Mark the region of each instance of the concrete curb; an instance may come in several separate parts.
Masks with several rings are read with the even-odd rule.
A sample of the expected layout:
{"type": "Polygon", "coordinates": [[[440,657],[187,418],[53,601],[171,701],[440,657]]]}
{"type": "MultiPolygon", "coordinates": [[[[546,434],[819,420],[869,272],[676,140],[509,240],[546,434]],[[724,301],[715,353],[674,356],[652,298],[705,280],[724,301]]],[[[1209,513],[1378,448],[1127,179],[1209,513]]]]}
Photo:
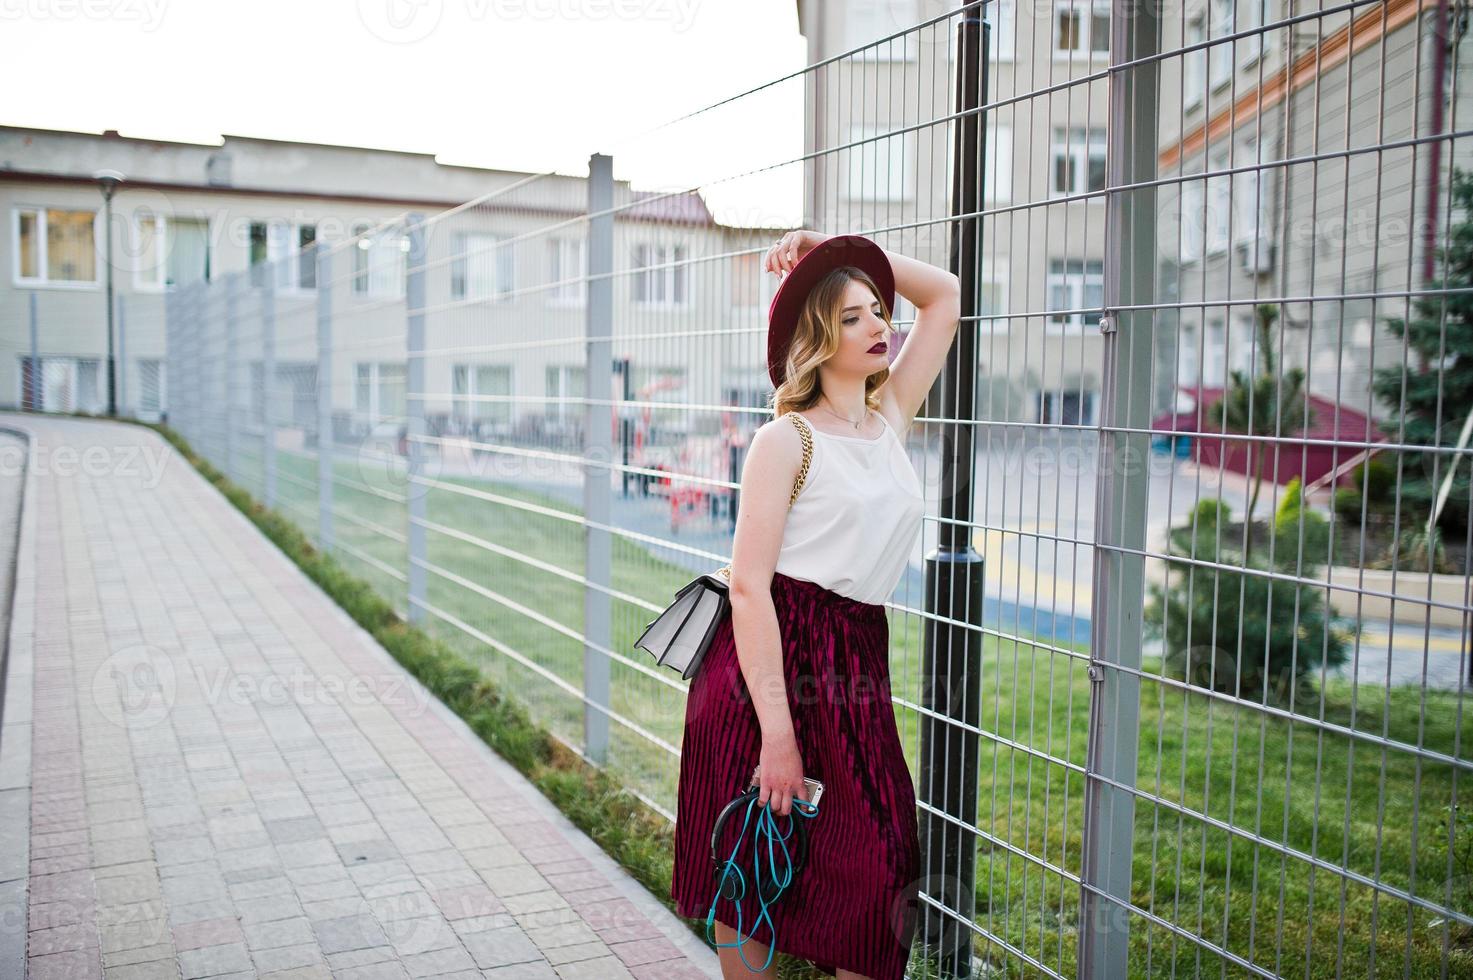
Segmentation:
{"type": "Polygon", "coordinates": [[[21,980],[26,976],[28,928],[31,788],[31,740],[35,573],[33,472],[29,468],[30,431],[19,427],[0,425],[0,433],[20,439],[24,446],[21,473],[14,477],[0,473],[0,486],[15,485],[19,490],[14,526],[9,524],[9,515],[0,516],[0,559],[10,565],[10,587],[0,600],[8,604],[8,626],[0,669],[0,796],[0,980],[21,980]]]}

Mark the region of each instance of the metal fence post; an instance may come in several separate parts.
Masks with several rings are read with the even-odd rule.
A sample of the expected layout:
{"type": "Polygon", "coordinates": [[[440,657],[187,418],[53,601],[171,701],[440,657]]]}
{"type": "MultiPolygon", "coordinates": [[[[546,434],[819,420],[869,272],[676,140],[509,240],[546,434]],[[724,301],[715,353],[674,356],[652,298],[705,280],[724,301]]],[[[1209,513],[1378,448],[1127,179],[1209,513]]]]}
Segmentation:
{"type": "Polygon", "coordinates": [[[317,252],[317,413],[318,525],[319,548],[326,554],[333,548],[333,458],[334,454],[332,360],[332,250],[324,248],[317,252]]]}
{"type": "Polygon", "coordinates": [[[423,440],[426,434],[424,404],[424,376],[426,277],[426,238],[422,212],[409,214],[406,297],[407,328],[406,347],[406,428],[408,467],[406,490],[408,510],[407,543],[407,614],[410,622],[421,623],[425,617],[423,606],[425,599],[425,490],[419,482],[424,472],[423,440]]]}
{"type": "Polygon", "coordinates": [[[223,368],[225,372],[223,424],[225,431],[225,468],[227,476],[233,481],[238,481],[236,453],[237,433],[236,416],[239,402],[236,381],[238,371],[237,358],[237,306],[237,277],[233,275],[227,278],[225,294],[224,329],[225,337],[223,368]]]}
{"type": "Polygon", "coordinates": [[[275,378],[275,287],[274,280],[269,277],[261,296],[263,431],[262,435],[263,501],[266,508],[274,507],[276,498],[276,469],[275,436],[273,417],[273,390],[275,378]]]}
{"type": "Polygon", "coordinates": [[[195,359],[195,347],[198,343],[192,320],[194,292],[204,284],[200,283],[191,288],[179,292],[176,304],[179,326],[178,337],[180,350],[179,383],[177,388],[171,392],[171,400],[177,395],[177,430],[197,453],[202,449],[196,441],[198,419],[197,408],[194,402],[194,387],[200,382],[198,366],[195,359]]]}
{"type": "Polygon", "coordinates": [[[588,585],[584,590],[584,739],[585,753],[597,764],[606,760],[609,743],[609,717],[593,705],[611,707],[610,662],[605,650],[612,649],[610,585],[612,541],[607,529],[612,516],[611,464],[614,458],[611,432],[613,351],[612,347],[613,197],[612,156],[592,153],[589,160],[588,294],[585,315],[586,360],[585,451],[583,482],[585,525],[585,569],[588,585]]]}
{"type": "Polygon", "coordinates": [[[188,434],[186,438],[193,444],[195,451],[202,456],[206,455],[206,447],[202,444],[208,422],[203,418],[205,375],[205,358],[201,355],[204,342],[202,308],[206,285],[200,281],[183,299],[183,326],[185,330],[185,346],[189,362],[189,369],[186,373],[185,387],[188,399],[187,410],[182,414],[187,421],[188,434]]]}
{"type": "Polygon", "coordinates": [[[980,743],[979,739],[984,561],[971,545],[974,504],[976,348],[979,220],[975,216],[980,203],[985,131],[978,108],[986,102],[988,25],[983,24],[980,8],[974,8],[959,19],[955,106],[959,113],[953,142],[954,164],[950,264],[961,281],[961,327],[943,375],[944,403],[939,414],[955,420],[942,426],[942,471],[937,549],[926,557],[925,607],[929,613],[924,626],[920,704],[935,711],[920,718],[919,792],[922,893],[918,930],[926,946],[937,952],[942,977],[971,977],[974,893],[980,743]]]}
{"type": "Polygon", "coordinates": [[[128,404],[126,396],[127,388],[128,363],[126,355],[126,297],[120,293],[116,298],[117,312],[117,351],[116,400],[119,416],[128,417],[132,415],[128,410],[128,404]]]}
{"type": "Polygon", "coordinates": [[[1102,407],[1095,513],[1097,530],[1091,615],[1090,712],[1083,808],[1079,975],[1087,980],[1121,977],[1127,974],[1134,823],[1134,795],[1138,757],[1145,531],[1149,495],[1148,436],[1156,313],[1151,310],[1116,311],[1154,301],[1156,253],[1156,192],[1154,186],[1136,187],[1156,179],[1159,65],[1155,59],[1160,6],[1111,1],[1111,64],[1131,66],[1110,74],[1104,284],[1102,407]]]}
{"type": "Polygon", "coordinates": [[[34,411],[42,411],[44,407],[44,380],[39,352],[39,323],[37,294],[31,289],[28,302],[30,335],[32,393],[30,409],[34,411]]]}

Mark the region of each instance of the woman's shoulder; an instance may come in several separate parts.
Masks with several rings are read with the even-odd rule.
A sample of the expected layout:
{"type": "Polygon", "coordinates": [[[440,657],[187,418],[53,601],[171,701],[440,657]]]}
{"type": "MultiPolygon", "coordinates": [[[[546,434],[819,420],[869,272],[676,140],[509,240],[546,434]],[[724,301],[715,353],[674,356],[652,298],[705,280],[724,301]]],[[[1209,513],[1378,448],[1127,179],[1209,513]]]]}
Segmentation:
{"type": "Polygon", "coordinates": [[[807,442],[794,420],[783,415],[771,419],[759,426],[752,436],[743,464],[743,482],[754,476],[760,484],[769,479],[785,484],[806,483],[811,471],[805,475],[803,469],[805,454],[809,455],[810,467],[816,466],[816,455],[811,448],[816,441],[808,437],[807,442]]]}

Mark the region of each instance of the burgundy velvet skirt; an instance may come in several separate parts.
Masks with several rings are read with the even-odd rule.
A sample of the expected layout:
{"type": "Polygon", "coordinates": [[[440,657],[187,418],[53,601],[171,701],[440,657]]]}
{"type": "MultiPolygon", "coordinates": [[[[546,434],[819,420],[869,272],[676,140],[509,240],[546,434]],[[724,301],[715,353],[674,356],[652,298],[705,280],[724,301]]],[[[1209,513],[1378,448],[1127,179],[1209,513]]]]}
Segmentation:
{"type": "MultiPolygon", "coordinates": [[[[880,980],[901,980],[916,927],[920,866],[915,793],[897,730],[889,674],[886,607],[845,597],[817,584],[775,572],[771,589],[782,641],[786,690],[805,776],[819,779],[825,786],[817,814],[808,819],[793,812],[791,820],[807,820],[808,852],[805,867],[769,912],[776,935],[775,950],[805,959],[832,976],[839,967],[880,980]]],[[[736,654],[731,616],[719,628],[689,688],[680,765],[672,894],[679,915],[704,921],[718,890],[709,836],[722,807],[745,790],[760,759],[761,731],[736,654]]],[[[766,946],[775,944],[766,921],[761,922],[751,867],[750,829],[737,856],[748,884],[741,902],[741,933],[766,946]]],[[[721,859],[730,854],[746,813],[730,818],[722,836],[721,859]]],[[[715,920],[737,929],[736,904],[724,898],[716,903],[715,920]]],[[[763,959],[753,946],[743,948],[748,963],[759,967],[763,959]]],[[[779,830],[787,830],[789,817],[777,816],[779,830]]]]}

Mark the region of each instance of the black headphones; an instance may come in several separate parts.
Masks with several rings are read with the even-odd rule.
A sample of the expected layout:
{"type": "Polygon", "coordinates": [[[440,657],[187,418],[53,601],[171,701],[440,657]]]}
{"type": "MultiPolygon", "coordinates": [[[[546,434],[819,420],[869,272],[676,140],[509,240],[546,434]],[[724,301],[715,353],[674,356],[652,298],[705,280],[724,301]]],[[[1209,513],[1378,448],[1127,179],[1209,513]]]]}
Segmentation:
{"type": "MultiPolygon", "coordinates": [[[[730,801],[723,809],[716,820],[711,833],[711,855],[713,870],[719,890],[719,896],[735,903],[745,889],[741,877],[730,872],[739,868],[728,864],[729,856],[722,856],[718,850],[721,833],[730,816],[754,803],[760,796],[760,787],[754,785],[730,801]]],[[[797,839],[790,851],[792,866],[792,880],[796,880],[806,861],[807,851],[808,817],[790,812],[788,818],[791,829],[786,840],[797,839]]],[[[783,887],[777,878],[756,882],[759,897],[768,905],[773,904],[782,893],[783,887]]],[[[774,876],[779,868],[770,868],[774,876]]]]}

